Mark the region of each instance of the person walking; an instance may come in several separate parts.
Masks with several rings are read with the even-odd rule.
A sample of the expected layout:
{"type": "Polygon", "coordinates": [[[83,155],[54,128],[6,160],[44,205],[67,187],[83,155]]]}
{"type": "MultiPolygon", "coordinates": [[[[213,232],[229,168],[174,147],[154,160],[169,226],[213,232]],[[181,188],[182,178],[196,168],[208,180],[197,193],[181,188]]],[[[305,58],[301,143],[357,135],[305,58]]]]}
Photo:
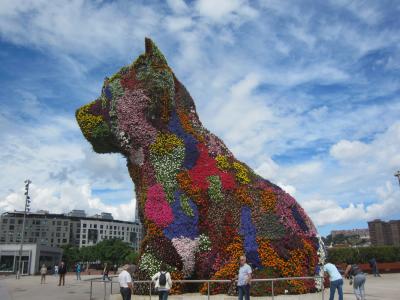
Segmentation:
{"type": "Polygon", "coordinates": [[[61,282],[64,287],[65,283],[65,275],[67,272],[66,266],[64,262],[65,261],[61,261],[61,263],[58,269],[59,278],[59,282],[58,286],[61,286],[61,282]]]}
{"type": "Polygon", "coordinates": [[[328,263],[323,266],[324,273],[325,272],[329,275],[330,285],[330,295],[329,300],[333,300],[335,295],[336,290],[337,288],[338,292],[339,300],[343,300],[343,279],[340,273],[335,265],[331,263],[328,263]]]}
{"type": "Polygon", "coordinates": [[[81,266],[79,262],[76,264],[75,270],[76,272],[76,276],[77,280],[81,280],[81,275],[80,277],[81,271],[81,266]]]}
{"type": "Polygon", "coordinates": [[[379,272],[376,259],[375,258],[371,258],[373,259],[369,260],[369,264],[372,270],[372,272],[375,278],[376,277],[381,277],[381,274],[380,276],[379,272]]]}
{"type": "Polygon", "coordinates": [[[55,265],[54,268],[54,276],[57,276],[58,274],[58,265],[55,265]]]}
{"type": "Polygon", "coordinates": [[[159,300],[167,300],[168,298],[170,288],[171,290],[172,285],[172,281],[170,273],[166,271],[166,267],[163,263],[160,268],[160,271],[153,275],[151,279],[155,283],[155,287],[158,292],[159,296],[159,300]]]}
{"type": "Polygon", "coordinates": [[[366,277],[359,266],[355,264],[348,263],[344,274],[345,277],[350,279],[350,284],[353,284],[353,289],[357,300],[365,300],[365,288],[364,286],[366,281],[366,277]]]}
{"type": "Polygon", "coordinates": [[[250,298],[250,286],[252,275],[252,270],[250,266],[246,263],[246,257],[241,255],[240,260],[240,265],[238,274],[235,278],[234,280],[237,280],[238,294],[238,298],[239,300],[243,300],[243,296],[245,300],[249,300],[250,298]]]}
{"type": "Polygon", "coordinates": [[[127,271],[129,267],[127,264],[122,267],[122,270],[118,277],[118,279],[120,287],[120,291],[122,298],[122,300],[131,300],[132,289],[133,287],[132,282],[132,278],[129,272],[127,271]]]}
{"type": "Polygon", "coordinates": [[[41,284],[45,284],[46,276],[47,272],[47,268],[45,264],[43,264],[40,270],[41,280],[41,284]]]}
{"type": "Polygon", "coordinates": [[[106,278],[110,281],[112,280],[109,277],[109,269],[110,269],[107,263],[104,264],[103,275],[103,280],[104,282],[106,278]]]}

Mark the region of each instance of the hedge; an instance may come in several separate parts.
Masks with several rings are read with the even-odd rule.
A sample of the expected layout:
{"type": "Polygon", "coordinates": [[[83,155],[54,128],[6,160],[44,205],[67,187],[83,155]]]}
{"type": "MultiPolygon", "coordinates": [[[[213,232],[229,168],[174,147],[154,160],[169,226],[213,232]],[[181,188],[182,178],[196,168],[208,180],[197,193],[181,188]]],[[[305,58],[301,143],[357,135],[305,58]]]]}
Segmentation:
{"type": "Polygon", "coordinates": [[[376,246],[374,247],[369,247],[347,248],[332,248],[328,249],[328,260],[333,263],[336,264],[344,263],[348,262],[353,263],[368,263],[369,259],[375,258],[379,262],[396,262],[400,261],[400,246],[376,246]]]}

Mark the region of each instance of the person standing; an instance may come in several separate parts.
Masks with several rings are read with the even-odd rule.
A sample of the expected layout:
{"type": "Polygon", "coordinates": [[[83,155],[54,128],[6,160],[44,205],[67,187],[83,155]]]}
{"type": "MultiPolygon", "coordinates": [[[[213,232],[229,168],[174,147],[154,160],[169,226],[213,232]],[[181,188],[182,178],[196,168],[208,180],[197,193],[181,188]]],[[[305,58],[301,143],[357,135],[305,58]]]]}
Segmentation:
{"type": "Polygon", "coordinates": [[[160,271],[155,274],[152,276],[152,280],[155,284],[155,288],[157,289],[159,296],[159,300],[167,300],[168,298],[170,288],[171,289],[172,285],[172,281],[170,273],[166,271],[166,267],[163,263],[160,268],[160,271]]]}
{"type": "Polygon", "coordinates": [[[364,286],[366,281],[366,277],[359,266],[355,264],[348,263],[344,274],[345,277],[350,279],[350,285],[353,281],[353,289],[357,300],[365,300],[365,288],[364,286]]]}
{"type": "Polygon", "coordinates": [[[243,300],[243,296],[245,300],[249,300],[250,298],[250,286],[252,275],[252,270],[250,266],[246,263],[246,257],[241,255],[240,260],[240,265],[238,274],[235,278],[236,281],[237,279],[238,294],[238,298],[239,300],[243,300]]]}
{"type": "Polygon", "coordinates": [[[75,269],[76,273],[76,276],[77,280],[81,280],[81,275],[80,277],[81,270],[81,266],[79,262],[76,264],[76,271],[75,269]]]}
{"type": "Polygon", "coordinates": [[[103,282],[106,278],[110,281],[112,280],[109,277],[109,269],[110,269],[107,263],[104,264],[103,275],[103,282]]]}
{"type": "Polygon", "coordinates": [[[376,277],[381,277],[381,274],[380,276],[379,272],[376,259],[375,258],[371,258],[373,259],[369,260],[369,264],[372,270],[372,272],[375,278],[376,277]]]}
{"type": "Polygon", "coordinates": [[[59,278],[59,282],[58,286],[61,286],[61,282],[64,287],[65,283],[65,275],[67,272],[66,266],[64,262],[65,261],[62,261],[58,269],[59,278]]]}
{"type": "Polygon", "coordinates": [[[343,300],[343,279],[340,273],[335,265],[331,263],[326,263],[323,267],[324,272],[328,273],[330,282],[330,295],[329,300],[333,300],[334,298],[335,293],[336,289],[338,290],[339,300],[343,300]]]}
{"type": "Polygon", "coordinates": [[[133,288],[131,275],[129,273],[127,270],[129,267],[129,265],[124,265],[122,268],[122,270],[118,277],[118,279],[120,287],[120,291],[122,298],[122,300],[131,300],[132,288],[133,288]]]}
{"type": "Polygon", "coordinates": [[[43,264],[40,270],[41,278],[41,284],[45,284],[45,281],[47,272],[47,268],[45,264],[43,264]]]}
{"type": "Polygon", "coordinates": [[[57,276],[58,274],[58,265],[55,265],[54,268],[54,276],[57,276]]]}

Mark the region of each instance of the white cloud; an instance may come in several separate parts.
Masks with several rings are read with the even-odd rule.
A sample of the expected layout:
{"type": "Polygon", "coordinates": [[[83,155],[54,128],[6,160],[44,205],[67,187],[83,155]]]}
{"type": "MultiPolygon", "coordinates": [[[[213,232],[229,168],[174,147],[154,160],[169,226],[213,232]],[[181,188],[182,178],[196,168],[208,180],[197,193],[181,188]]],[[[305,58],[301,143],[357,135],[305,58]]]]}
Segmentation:
{"type": "Polygon", "coordinates": [[[250,6],[245,0],[221,0],[217,1],[209,0],[198,0],[196,4],[196,8],[201,16],[207,17],[216,22],[225,23],[229,20],[245,17],[246,18],[252,18],[257,16],[257,11],[250,6]]]}
{"type": "MultiPolygon", "coordinates": [[[[105,204],[99,197],[94,197],[91,193],[92,187],[87,184],[80,185],[65,182],[58,185],[45,185],[48,187],[40,187],[35,184],[31,184],[30,188],[31,206],[31,211],[34,212],[40,210],[47,210],[54,213],[65,213],[75,209],[84,209],[88,215],[93,215],[102,212],[107,212],[111,213],[115,219],[133,221],[135,214],[136,199],[132,199],[128,202],[115,205],[105,204]]],[[[24,210],[23,206],[25,201],[24,196],[24,188],[20,190],[9,194],[0,202],[0,211],[24,210]]]]}
{"type": "Polygon", "coordinates": [[[330,154],[335,158],[343,161],[350,160],[350,161],[358,157],[365,155],[368,151],[368,147],[366,144],[359,141],[353,141],[341,140],[336,144],[332,146],[330,150],[330,154]]]}
{"type": "Polygon", "coordinates": [[[186,3],[182,0],[167,0],[167,2],[169,6],[173,11],[174,12],[179,14],[180,13],[187,13],[189,9],[186,3]]]}
{"type": "Polygon", "coordinates": [[[372,204],[366,205],[361,202],[357,203],[350,203],[345,206],[340,206],[336,200],[324,200],[319,198],[315,198],[310,200],[302,201],[302,204],[304,208],[310,215],[317,226],[321,226],[329,224],[341,224],[350,223],[358,221],[369,221],[377,218],[386,219],[397,215],[400,211],[400,205],[397,199],[400,197],[400,193],[397,188],[392,186],[391,182],[386,182],[384,186],[377,189],[378,202],[372,204]]]}

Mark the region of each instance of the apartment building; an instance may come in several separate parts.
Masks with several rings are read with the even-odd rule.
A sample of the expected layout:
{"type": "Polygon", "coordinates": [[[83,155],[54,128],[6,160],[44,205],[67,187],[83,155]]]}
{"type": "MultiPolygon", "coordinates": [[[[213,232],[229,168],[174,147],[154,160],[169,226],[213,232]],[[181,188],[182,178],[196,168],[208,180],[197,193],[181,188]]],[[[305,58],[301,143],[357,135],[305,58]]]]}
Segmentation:
{"type": "MultiPolygon", "coordinates": [[[[27,213],[25,227],[24,243],[36,243],[43,246],[58,247],[65,245],[70,244],[80,247],[96,244],[102,240],[118,238],[130,244],[132,248],[138,251],[140,246],[140,242],[142,237],[142,227],[140,222],[131,222],[114,220],[110,213],[103,213],[93,216],[87,217],[85,212],[81,210],[74,210],[67,214],[56,214],[45,211],[39,211],[35,213],[27,213]]],[[[0,217],[0,244],[4,244],[19,243],[21,238],[23,218],[23,212],[14,211],[3,213],[0,217]]]]}
{"type": "Polygon", "coordinates": [[[372,245],[378,246],[383,245],[400,245],[400,220],[392,220],[387,222],[377,219],[372,221],[368,222],[369,231],[372,245]]]}

